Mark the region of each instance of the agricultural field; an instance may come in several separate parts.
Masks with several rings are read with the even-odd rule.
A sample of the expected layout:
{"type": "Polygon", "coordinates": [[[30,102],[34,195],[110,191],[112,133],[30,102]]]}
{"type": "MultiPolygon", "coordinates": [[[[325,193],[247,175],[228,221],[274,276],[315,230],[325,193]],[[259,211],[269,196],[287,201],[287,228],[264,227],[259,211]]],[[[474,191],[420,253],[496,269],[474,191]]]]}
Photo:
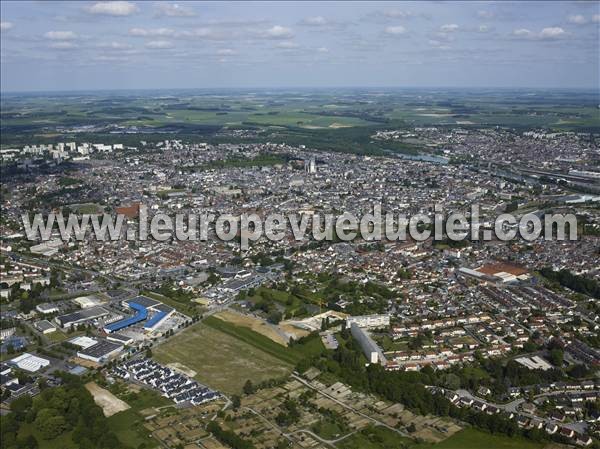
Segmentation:
{"type": "Polygon", "coordinates": [[[483,127],[506,126],[518,129],[540,127],[561,130],[586,130],[599,128],[596,93],[588,91],[505,90],[497,91],[448,89],[444,90],[410,89],[368,90],[358,91],[346,89],[327,91],[237,91],[223,92],[197,89],[168,91],[157,93],[138,91],[80,93],[67,95],[23,96],[16,94],[2,95],[2,146],[36,138],[50,142],[77,137],[96,137],[110,142],[117,136],[123,141],[126,131],[129,137],[141,132],[150,140],[153,133],[175,133],[179,135],[198,136],[205,140],[223,129],[253,129],[261,132],[261,139],[273,141],[279,138],[292,142],[296,137],[316,147],[327,146],[327,141],[342,151],[347,136],[355,135],[351,141],[372,152],[375,147],[368,139],[375,129],[421,126],[466,126],[483,127]]]}
{"type": "MultiPolygon", "coordinates": [[[[290,373],[292,369],[292,360],[284,360],[262,350],[259,344],[251,344],[238,338],[230,332],[226,333],[219,329],[219,323],[227,323],[213,317],[190,327],[153,350],[154,358],[161,363],[166,364],[177,362],[196,372],[195,378],[208,386],[228,394],[239,394],[245,382],[249,379],[257,383],[264,380],[281,377],[290,373]],[[212,318],[218,326],[212,326],[205,323],[212,318]]],[[[261,335],[244,328],[239,327],[279,347],[284,352],[286,348],[261,335]]],[[[231,325],[234,330],[236,326],[231,325]]]]}

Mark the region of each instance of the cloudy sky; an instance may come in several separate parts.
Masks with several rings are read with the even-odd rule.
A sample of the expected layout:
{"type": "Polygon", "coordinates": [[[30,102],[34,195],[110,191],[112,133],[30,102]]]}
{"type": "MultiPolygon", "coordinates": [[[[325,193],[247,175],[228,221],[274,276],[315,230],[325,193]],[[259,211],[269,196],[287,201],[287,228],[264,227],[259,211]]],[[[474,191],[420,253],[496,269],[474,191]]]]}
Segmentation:
{"type": "Polygon", "coordinates": [[[599,87],[599,52],[600,2],[591,1],[509,2],[330,2],[167,2],[135,1],[65,2],[43,1],[31,2],[1,0],[1,89],[7,91],[141,88],[161,88],[371,86],[425,87],[434,86],[487,87],[599,87]]]}

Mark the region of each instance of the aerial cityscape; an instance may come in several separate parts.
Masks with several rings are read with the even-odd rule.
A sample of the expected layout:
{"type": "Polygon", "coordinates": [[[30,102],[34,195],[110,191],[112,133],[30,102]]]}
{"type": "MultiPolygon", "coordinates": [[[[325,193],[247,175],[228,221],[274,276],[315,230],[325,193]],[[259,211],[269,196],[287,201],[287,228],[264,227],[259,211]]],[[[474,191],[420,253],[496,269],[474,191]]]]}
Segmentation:
{"type": "Polygon", "coordinates": [[[0,218],[0,448],[13,449],[545,449],[600,448],[600,1],[500,2],[279,2],[1,1],[0,218]]]}

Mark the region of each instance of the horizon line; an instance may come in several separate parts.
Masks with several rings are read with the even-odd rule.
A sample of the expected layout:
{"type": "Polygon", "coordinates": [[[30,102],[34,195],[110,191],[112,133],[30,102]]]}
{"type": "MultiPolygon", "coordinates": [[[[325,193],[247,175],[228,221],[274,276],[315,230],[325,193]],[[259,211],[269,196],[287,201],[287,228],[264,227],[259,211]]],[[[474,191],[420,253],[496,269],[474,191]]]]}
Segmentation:
{"type": "Polygon", "coordinates": [[[446,86],[442,85],[434,86],[411,86],[407,85],[403,86],[399,85],[394,86],[390,85],[385,86],[330,86],[324,85],[322,86],[280,86],[276,87],[268,86],[259,86],[245,87],[241,86],[217,87],[175,87],[121,88],[95,88],[67,90],[60,89],[20,90],[0,90],[0,95],[9,94],[33,94],[56,93],[75,93],[100,92],[154,91],[201,90],[209,91],[224,90],[312,90],[335,89],[343,90],[352,89],[375,90],[379,89],[384,90],[394,90],[409,89],[413,90],[422,89],[485,90],[522,90],[526,89],[539,91],[548,90],[588,90],[600,93],[600,86],[554,86],[550,87],[528,86],[476,86],[472,87],[462,86],[446,86]]]}

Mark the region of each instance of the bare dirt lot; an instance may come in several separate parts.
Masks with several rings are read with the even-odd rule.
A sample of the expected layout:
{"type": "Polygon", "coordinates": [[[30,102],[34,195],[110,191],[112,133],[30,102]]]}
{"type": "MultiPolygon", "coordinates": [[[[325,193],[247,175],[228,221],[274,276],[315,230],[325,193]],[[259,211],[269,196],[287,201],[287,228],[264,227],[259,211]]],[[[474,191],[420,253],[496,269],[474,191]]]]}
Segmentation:
{"type": "Polygon", "coordinates": [[[177,362],[175,362],[167,364],[167,368],[168,367],[189,377],[193,377],[197,374],[195,370],[190,369],[181,363],[177,362]]]}
{"type": "Polygon", "coordinates": [[[257,318],[227,310],[226,310],[215,315],[216,317],[239,326],[247,327],[254,331],[263,335],[279,344],[286,346],[290,342],[275,330],[273,326],[257,318]]]}
{"type": "Polygon", "coordinates": [[[97,405],[101,407],[105,416],[109,417],[119,412],[129,409],[130,406],[107,390],[99,386],[94,382],[90,382],[85,385],[86,389],[91,393],[97,405]]]}

